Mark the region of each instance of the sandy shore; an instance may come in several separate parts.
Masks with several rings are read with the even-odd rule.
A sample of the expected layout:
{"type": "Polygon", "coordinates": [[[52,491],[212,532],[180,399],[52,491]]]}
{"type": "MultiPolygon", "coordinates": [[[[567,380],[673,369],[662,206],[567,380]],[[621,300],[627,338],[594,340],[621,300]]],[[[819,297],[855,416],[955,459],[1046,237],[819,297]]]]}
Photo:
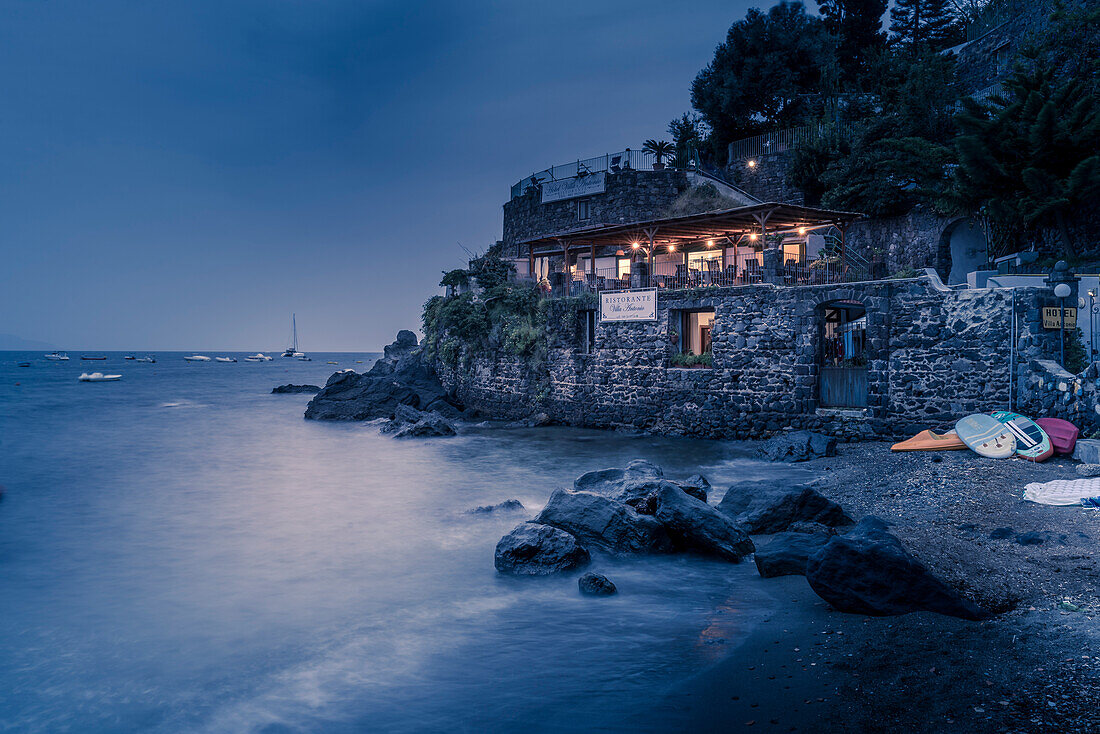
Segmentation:
{"type": "Polygon", "coordinates": [[[753,632],[734,656],[672,692],[696,731],[1009,732],[1100,732],[1100,559],[1095,552],[1100,535],[1100,513],[1073,507],[1048,507],[1020,500],[1025,483],[1075,477],[1075,463],[1061,458],[1038,465],[1020,460],[993,461],[965,452],[891,454],[886,443],[842,444],[837,457],[802,464],[821,472],[819,491],[842,504],[854,518],[872,513],[895,524],[893,530],[911,551],[941,577],[980,604],[1000,614],[980,624],[926,613],[876,619],[836,612],[817,598],[802,577],[764,580],[784,602],[783,608],[753,632]]]}

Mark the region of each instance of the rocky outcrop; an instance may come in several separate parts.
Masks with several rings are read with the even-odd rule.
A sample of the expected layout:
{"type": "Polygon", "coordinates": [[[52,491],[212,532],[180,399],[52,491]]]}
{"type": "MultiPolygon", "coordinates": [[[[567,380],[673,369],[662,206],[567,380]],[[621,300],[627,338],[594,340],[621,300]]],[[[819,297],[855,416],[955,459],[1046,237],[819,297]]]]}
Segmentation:
{"type": "Polygon", "coordinates": [[[587,550],[579,544],[574,536],[560,529],[535,523],[523,523],[501,539],[495,548],[495,567],[499,572],[520,575],[542,576],[583,567],[591,561],[587,550]]]}
{"type": "Polygon", "coordinates": [[[758,544],[754,556],[755,563],[760,575],[765,578],[769,578],[786,575],[805,575],[808,558],[822,549],[832,536],[823,526],[822,532],[810,533],[793,531],[778,533],[769,538],[767,544],[762,547],[758,544]]]}
{"type": "Polygon", "coordinates": [[[988,616],[986,612],[937,578],[904,548],[899,540],[888,531],[886,523],[876,517],[866,517],[847,534],[834,536],[821,550],[809,557],[806,568],[806,577],[812,589],[833,607],[844,612],[872,615],[895,615],[918,611],[928,611],[977,621],[988,616]]]}
{"type": "Polygon", "coordinates": [[[689,495],[678,487],[666,483],[657,492],[655,517],[663,524],[678,548],[715,556],[737,563],[746,555],[754,551],[754,544],[729,518],[702,501],[689,495]]]}
{"type": "Polygon", "coordinates": [[[641,514],[628,505],[592,492],[563,490],[559,489],[552,494],[545,507],[536,518],[535,522],[557,527],[574,535],[582,542],[597,548],[614,553],[644,553],[669,551],[673,547],[664,525],[653,517],[641,514]]]}
{"type": "Polygon", "coordinates": [[[464,409],[453,395],[444,389],[433,367],[424,360],[415,336],[412,331],[402,330],[394,342],[384,348],[384,357],[378,360],[367,373],[360,374],[352,370],[344,370],[331,375],[325,386],[308,404],[305,414],[306,418],[324,420],[370,420],[380,418],[393,418],[397,407],[401,405],[409,406],[425,412],[435,412],[446,418],[458,418],[464,409]]]}
{"type": "Polygon", "coordinates": [[[520,501],[515,499],[510,499],[493,505],[485,505],[474,507],[466,512],[470,514],[482,514],[505,513],[522,512],[526,509],[520,501]]]}
{"type": "Polygon", "coordinates": [[[593,492],[636,507],[648,497],[652,496],[664,485],[671,484],[678,487],[692,496],[705,502],[711,485],[703,475],[697,474],[685,480],[665,480],[662,468],[645,460],[638,459],[629,463],[626,468],[611,468],[587,472],[576,479],[574,483],[574,490],[593,492]]]}
{"type": "Polygon", "coordinates": [[[762,444],[759,450],[760,455],[771,461],[798,462],[819,458],[836,456],[836,438],[804,430],[800,430],[779,435],[769,439],[762,444]]]}
{"type": "Polygon", "coordinates": [[[601,574],[591,572],[587,572],[578,579],[578,586],[582,594],[597,596],[606,596],[615,594],[618,588],[606,577],[601,574]]]}
{"type": "Polygon", "coordinates": [[[316,385],[304,384],[286,384],[272,388],[271,394],[300,394],[315,393],[319,392],[322,388],[316,385]]]}
{"type": "Polygon", "coordinates": [[[842,527],[852,525],[853,521],[838,504],[826,498],[811,487],[800,485],[789,487],[765,481],[739,484],[731,486],[717,508],[733,519],[736,524],[749,534],[768,534],[786,531],[795,523],[808,522],[833,527],[842,527]]]}
{"type": "Polygon", "coordinates": [[[453,423],[444,418],[437,412],[423,412],[406,405],[398,405],[395,409],[393,418],[382,426],[381,432],[393,434],[393,438],[409,438],[451,436],[456,435],[457,431],[453,423]]]}

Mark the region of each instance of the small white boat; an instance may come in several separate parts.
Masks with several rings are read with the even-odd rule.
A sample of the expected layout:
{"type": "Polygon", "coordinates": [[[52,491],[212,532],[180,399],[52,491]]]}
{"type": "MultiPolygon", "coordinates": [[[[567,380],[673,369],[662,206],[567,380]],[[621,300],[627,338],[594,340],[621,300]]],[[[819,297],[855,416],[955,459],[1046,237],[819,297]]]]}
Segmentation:
{"type": "Polygon", "coordinates": [[[69,356],[65,353],[58,352],[54,352],[49,354],[44,355],[44,359],[52,361],[69,361],[69,356]]]}
{"type": "Polygon", "coordinates": [[[252,362],[259,362],[272,361],[272,358],[261,353],[256,354],[245,358],[245,361],[252,362]]]}
{"type": "Polygon", "coordinates": [[[302,355],[298,357],[297,356],[298,361],[312,361],[312,359],[307,356],[303,355],[302,355]]]}
{"type": "Polygon", "coordinates": [[[238,359],[229,357],[215,357],[213,361],[224,363],[236,363],[238,359]]]}
{"type": "Polygon", "coordinates": [[[328,361],[325,363],[335,365],[339,363],[336,361],[328,361]]]}
{"type": "Polygon", "coordinates": [[[210,357],[202,355],[194,355],[190,356],[184,357],[185,360],[191,362],[207,362],[212,361],[210,357]]]}
{"type": "Polygon", "coordinates": [[[139,357],[135,359],[136,362],[149,363],[155,363],[156,359],[153,357],[146,356],[148,357],[139,357]]]}
{"type": "Polygon", "coordinates": [[[124,356],[124,360],[127,360],[132,361],[136,360],[135,356],[131,355],[124,356]]]}
{"type": "Polygon", "coordinates": [[[96,382],[117,381],[121,379],[122,375],[120,374],[106,374],[99,372],[95,372],[91,373],[82,373],[77,380],[87,382],[96,382]]]}

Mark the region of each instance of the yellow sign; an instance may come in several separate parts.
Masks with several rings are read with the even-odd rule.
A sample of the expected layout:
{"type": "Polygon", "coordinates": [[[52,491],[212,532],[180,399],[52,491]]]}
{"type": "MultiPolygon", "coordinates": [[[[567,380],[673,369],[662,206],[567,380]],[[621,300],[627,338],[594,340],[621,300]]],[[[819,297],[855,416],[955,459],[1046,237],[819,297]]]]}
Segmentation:
{"type": "MultiPolygon", "coordinates": [[[[1062,327],[1061,315],[1059,307],[1043,307],[1043,327],[1047,329],[1058,329],[1062,327]]],[[[1077,309],[1073,307],[1067,307],[1065,310],[1065,320],[1064,327],[1067,329],[1076,329],[1077,309]]]]}

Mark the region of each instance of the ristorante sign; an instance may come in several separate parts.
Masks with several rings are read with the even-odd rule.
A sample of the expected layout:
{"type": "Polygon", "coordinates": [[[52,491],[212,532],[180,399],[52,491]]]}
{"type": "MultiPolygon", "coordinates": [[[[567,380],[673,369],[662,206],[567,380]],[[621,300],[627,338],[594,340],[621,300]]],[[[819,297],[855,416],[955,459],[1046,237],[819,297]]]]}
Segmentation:
{"type": "Polygon", "coordinates": [[[644,321],[657,321],[657,289],[640,289],[638,290],[612,291],[604,291],[600,293],[600,321],[617,322],[644,321]]]}
{"type": "Polygon", "coordinates": [[[541,203],[545,203],[603,193],[605,189],[605,173],[601,172],[579,178],[567,179],[559,181],[551,181],[542,183],[541,203]]]}

